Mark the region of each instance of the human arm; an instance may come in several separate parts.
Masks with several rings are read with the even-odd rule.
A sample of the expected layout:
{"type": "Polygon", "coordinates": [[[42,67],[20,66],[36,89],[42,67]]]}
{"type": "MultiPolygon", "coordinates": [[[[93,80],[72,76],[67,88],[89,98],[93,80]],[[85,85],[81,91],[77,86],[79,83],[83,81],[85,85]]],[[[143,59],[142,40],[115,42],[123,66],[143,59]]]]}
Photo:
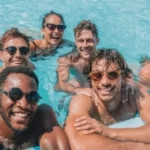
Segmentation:
{"type": "Polygon", "coordinates": [[[38,125],[39,125],[40,134],[39,135],[39,144],[41,149],[43,150],[47,149],[48,150],[70,150],[70,148],[67,136],[66,135],[62,128],[60,127],[55,116],[54,112],[51,107],[45,104],[41,104],[38,109],[38,114],[37,112],[36,117],[40,120],[38,125]]]}
{"type": "Polygon", "coordinates": [[[59,58],[58,61],[57,75],[58,79],[56,86],[55,84],[55,89],[58,90],[59,90],[70,93],[74,93],[74,90],[77,88],[73,86],[74,85],[69,84],[68,79],[69,81],[69,77],[70,71],[69,73],[70,65],[70,60],[66,57],[61,57],[63,58],[59,58]]]}
{"type": "Polygon", "coordinates": [[[97,150],[103,149],[106,150],[117,150],[115,149],[122,150],[143,150],[148,150],[149,147],[150,149],[150,145],[147,145],[142,143],[124,142],[118,142],[114,140],[112,140],[106,137],[99,134],[95,134],[95,133],[87,135],[83,134],[81,131],[77,131],[75,128],[74,124],[76,119],[82,116],[90,116],[90,111],[92,107],[92,101],[90,98],[90,97],[83,95],[78,95],[72,98],[69,108],[69,115],[67,118],[66,123],[65,130],[68,136],[70,144],[72,150],[92,150],[90,149],[97,150]]]}
{"type": "Polygon", "coordinates": [[[94,119],[90,117],[84,116],[77,119],[76,118],[75,126],[77,131],[82,131],[83,134],[91,134],[93,133],[100,134],[109,138],[114,139],[120,141],[128,142],[127,141],[136,142],[149,143],[150,145],[150,133],[147,132],[150,130],[150,124],[145,125],[141,127],[135,128],[128,128],[116,129],[110,128],[104,125],[100,122],[95,119],[94,119]]]}

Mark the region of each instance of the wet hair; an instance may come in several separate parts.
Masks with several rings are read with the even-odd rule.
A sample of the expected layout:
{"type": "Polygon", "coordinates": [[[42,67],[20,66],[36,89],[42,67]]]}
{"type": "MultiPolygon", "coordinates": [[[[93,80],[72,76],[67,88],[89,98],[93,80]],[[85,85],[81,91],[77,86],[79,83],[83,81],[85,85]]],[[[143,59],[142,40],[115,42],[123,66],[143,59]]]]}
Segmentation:
{"type": "Polygon", "coordinates": [[[0,74],[0,87],[2,87],[6,80],[8,76],[9,75],[13,73],[18,74],[23,74],[28,76],[32,78],[36,81],[37,87],[38,89],[38,86],[39,82],[37,77],[35,73],[33,72],[31,68],[26,67],[22,66],[15,66],[11,67],[6,67],[5,70],[4,68],[0,74]]]}
{"type": "MultiPolygon", "coordinates": [[[[131,78],[132,72],[132,71],[128,66],[125,60],[121,54],[120,54],[118,50],[114,49],[107,48],[104,48],[96,50],[98,51],[97,55],[93,61],[92,63],[95,62],[97,63],[99,60],[105,60],[106,62],[106,66],[107,64],[106,68],[107,68],[112,64],[110,63],[115,63],[119,68],[121,71],[122,77],[126,80],[127,78],[131,78]]],[[[92,70],[92,64],[91,63],[89,70],[89,74],[92,70]]]]}
{"type": "Polygon", "coordinates": [[[64,19],[62,15],[53,11],[49,11],[51,12],[46,13],[43,18],[42,21],[42,28],[44,28],[44,25],[46,21],[46,18],[52,15],[55,15],[59,17],[64,25],[65,25],[65,23],[64,19]]]}
{"type": "Polygon", "coordinates": [[[97,39],[99,39],[98,36],[98,30],[95,24],[93,23],[89,20],[82,20],[74,29],[74,35],[76,38],[77,31],[79,35],[82,31],[83,30],[90,30],[91,31],[93,35],[95,35],[97,39]]]}
{"type": "Polygon", "coordinates": [[[146,55],[143,56],[142,55],[139,61],[139,63],[142,65],[140,66],[144,66],[150,63],[150,57],[146,55]]]}
{"type": "Polygon", "coordinates": [[[12,28],[10,29],[9,29],[4,33],[0,39],[0,50],[2,51],[4,47],[5,42],[7,42],[9,40],[16,38],[21,38],[25,40],[28,45],[29,48],[29,41],[27,36],[21,32],[16,28],[12,28]]]}

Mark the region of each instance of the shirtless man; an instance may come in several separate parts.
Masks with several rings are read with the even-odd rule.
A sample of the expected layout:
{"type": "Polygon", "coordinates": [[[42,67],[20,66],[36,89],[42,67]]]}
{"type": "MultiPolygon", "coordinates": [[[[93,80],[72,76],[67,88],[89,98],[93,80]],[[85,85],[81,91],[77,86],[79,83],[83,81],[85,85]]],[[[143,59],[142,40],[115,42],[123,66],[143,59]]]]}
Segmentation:
{"type": "Polygon", "coordinates": [[[48,106],[43,104],[38,106],[38,102],[41,98],[37,92],[38,88],[38,78],[31,69],[24,67],[20,66],[18,67],[8,67],[4,69],[0,74],[0,149],[4,148],[5,149],[9,148],[14,150],[25,149],[30,147],[39,145],[42,150],[70,150],[68,141],[65,133],[59,125],[53,112],[52,108],[48,106]]]}
{"type": "MultiPolygon", "coordinates": [[[[149,114],[150,106],[150,95],[149,91],[150,85],[150,59],[145,59],[139,72],[139,77],[138,84],[140,91],[141,94],[139,100],[138,99],[139,112],[142,120],[144,121],[145,125],[135,128],[128,128],[116,129],[110,128],[104,125],[95,119],[93,119],[90,117],[84,117],[86,116],[77,119],[75,125],[77,130],[79,131],[79,130],[83,132],[85,134],[93,134],[93,133],[102,135],[109,138],[124,142],[130,141],[131,142],[139,142],[143,143],[150,144],[150,133],[149,135],[150,125],[149,126],[150,120],[149,114]]],[[[145,146],[144,149],[144,150],[149,148],[149,146],[145,146]]]]}
{"type": "Polygon", "coordinates": [[[90,63],[95,56],[96,54],[96,45],[97,45],[99,41],[97,28],[95,24],[88,20],[84,20],[80,22],[74,30],[75,39],[75,43],[77,48],[77,51],[66,56],[62,57],[60,57],[58,61],[58,65],[59,65],[57,70],[58,76],[58,81],[55,87],[58,90],[64,91],[70,93],[75,93],[75,89],[77,89],[77,87],[87,87],[90,85],[89,84],[86,78],[88,70],[84,69],[90,65],[90,63]],[[76,75],[78,75],[71,81],[69,81],[70,74],[70,70],[73,69],[76,71],[76,75]]]}
{"type": "Polygon", "coordinates": [[[0,71],[2,71],[4,68],[12,66],[21,66],[19,65],[31,67],[33,69],[35,69],[35,66],[30,62],[29,57],[29,42],[27,36],[22,33],[16,28],[12,28],[8,30],[2,35],[2,36],[0,40],[0,59],[3,63],[3,65],[4,66],[0,67],[0,71]]]}
{"type": "MultiPolygon", "coordinates": [[[[145,130],[140,129],[138,136],[134,136],[134,141],[132,135],[128,137],[128,133],[127,131],[124,137],[126,142],[117,141],[117,132],[112,132],[111,136],[114,137],[116,136],[115,140],[111,139],[110,135],[106,131],[106,127],[102,124],[112,124],[112,123],[128,119],[134,117],[138,109],[137,100],[139,100],[139,91],[135,96],[129,93],[128,100],[124,101],[121,97],[121,93],[125,90],[123,88],[131,74],[131,72],[122,56],[116,50],[110,49],[101,49],[92,64],[92,70],[90,74],[92,88],[84,91],[80,91],[80,94],[72,98],[69,108],[69,113],[68,117],[66,121],[66,125],[65,130],[68,136],[72,150],[90,150],[92,149],[97,150],[101,149],[108,150],[146,150],[150,149],[150,145],[145,143],[150,139],[148,133],[147,135],[148,128],[145,130]],[[130,139],[132,139],[130,143],[130,139]]],[[[134,131],[134,135],[138,135],[134,131]]]]}

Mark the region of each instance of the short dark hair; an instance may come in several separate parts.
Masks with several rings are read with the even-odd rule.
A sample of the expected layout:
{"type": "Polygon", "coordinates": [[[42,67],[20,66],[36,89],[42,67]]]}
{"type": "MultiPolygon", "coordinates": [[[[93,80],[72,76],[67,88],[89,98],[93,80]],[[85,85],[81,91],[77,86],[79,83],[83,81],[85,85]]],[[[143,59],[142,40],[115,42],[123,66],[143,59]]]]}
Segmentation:
{"type": "Polygon", "coordinates": [[[94,61],[100,61],[98,60],[103,59],[105,60],[107,65],[106,67],[109,67],[112,62],[116,64],[122,72],[122,75],[124,79],[131,78],[132,70],[129,68],[127,63],[124,58],[118,50],[109,48],[101,48],[103,49],[98,49],[98,53],[94,61]]]}
{"type": "Polygon", "coordinates": [[[33,72],[31,68],[26,67],[22,66],[14,66],[12,67],[8,67],[4,68],[0,74],[0,87],[2,87],[5,82],[5,81],[7,78],[7,76],[13,73],[20,74],[18,73],[23,74],[24,74],[32,78],[36,81],[37,87],[38,89],[38,86],[39,82],[37,77],[35,73],[33,72]]]}
{"type": "Polygon", "coordinates": [[[2,36],[0,39],[0,48],[1,52],[3,49],[3,45],[4,47],[5,42],[11,39],[17,38],[21,38],[25,40],[28,45],[29,48],[29,41],[27,36],[21,32],[16,28],[12,28],[7,30],[6,31],[2,36]]]}
{"type": "Polygon", "coordinates": [[[91,31],[93,35],[95,35],[97,39],[99,39],[98,36],[98,30],[95,24],[93,23],[89,20],[83,20],[79,23],[78,24],[74,29],[74,35],[76,38],[76,33],[78,32],[80,34],[82,30],[90,30],[91,31]]]}
{"type": "Polygon", "coordinates": [[[46,19],[48,16],[55,15],[59,17],[64,25],[65,25],[65,23],[64,19],[62,15],[53,11],[49,11],[51,12],[46,13],[43,18],[42,21],[42,28],[44,28],[44,25],[46,21],[46,19]]]}

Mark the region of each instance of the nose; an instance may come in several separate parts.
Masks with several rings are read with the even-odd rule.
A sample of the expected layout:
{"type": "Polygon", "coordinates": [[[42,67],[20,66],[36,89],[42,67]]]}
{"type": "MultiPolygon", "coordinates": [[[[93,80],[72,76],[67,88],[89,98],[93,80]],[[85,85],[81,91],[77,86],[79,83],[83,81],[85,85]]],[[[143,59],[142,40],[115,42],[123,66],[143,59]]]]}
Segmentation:
{"type": "Polygon", "coordinates": [[[20,107],[20,108],[26,110],[24,109],[28,109],[29,104],[25,96],[24,96],[19,100],[17,102],[17,106],[20,107]]]}
{"type": "Polygon", "coordinates": [[[105,87],[109,87],[111,84],[110,80],[108,79],[106,75],[103,75],[99,83],[101,83],[101,85],[105,87]]]}
{"type": "Polygon", "coordinates": [[[16,57],[20,57],[21,55],[19,50],[17,48],[17,50],[14,56],[16,57]]]}
{"type": "Polygon", "coordinates": [[[58,28],[56,27],[54,30],[54,32],[59,32],[58,28]]]}
{"type": "Polygon", "coordinates": [[[83,47],[87,47],[88,45],[86,40],[84,40],[83,45],[83,47]]]}

